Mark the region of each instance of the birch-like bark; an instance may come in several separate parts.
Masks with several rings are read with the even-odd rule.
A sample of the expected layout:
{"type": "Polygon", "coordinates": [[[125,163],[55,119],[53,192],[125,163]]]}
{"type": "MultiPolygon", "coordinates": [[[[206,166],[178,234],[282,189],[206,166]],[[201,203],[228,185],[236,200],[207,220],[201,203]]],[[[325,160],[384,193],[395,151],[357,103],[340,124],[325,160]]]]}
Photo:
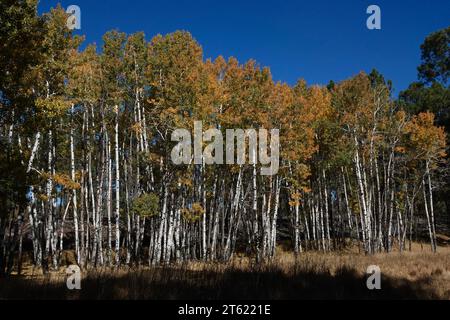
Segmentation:
{"type": "Polygon", "coordinates": [[[432,233],[433,252],[436,252],[437,248],[436,236],[435,225],[434,213],[433,192],[432,187],[431,176],[429,166],[429,162],[427,159],[426,164],[426,173],[428,181],[428,192],[430,204],[430,214],[431,222],[430,220],[432,233]]]}
{"type": "Polygon", "coordinates": [[[274,213],[272,218],[271,235],[271,239],[270,244],[271,242],[270,251],[270,256],[273,257],[275,256],[276,244],[277,221],[278,216],[279,202],[280,191],[281,187],[280,183],[279,176],[276,177],[275,188],[274,213]]]}
{"type": "MultiPolygon", "coordinates": [[[[80,255],[79,232],[77,204],[77,191],[74,187],[72,190],[73,213],[74,225],[75,252],[77,264],[81,264],[80,255]]],[[[75,163],[74,130],[73,126],[75,126],[72,119],[70,134],[70,152],[71,174],[71,178],[74,183],[76,179],[75,172],[75,163]]],[[[71,110],[71,115],[73,119],[74,113],[74,106],[72,103],[71,110]]]]}
{"type": "Polygon", "coordinates": [[[108,131],[105,131],[105,137],[107,145],[107,191],[106,200],[107,222],[107,230],[108,236],[107,234],[108,244],[108,255],[107,253],[108,264],[111,265],[112,263],[112,230],[111,219],[112,197],[112,166],[111,147],[111,143],[109,137],[108,131]]]}
{"type": "Polygon", "coordinates": [[[117,105],[114,107],[115,115],[115,147],[114,145],[115,153],[115,261],[117,267],[120,263],[120,169],[119,146],[119,108],[117,105]]]}

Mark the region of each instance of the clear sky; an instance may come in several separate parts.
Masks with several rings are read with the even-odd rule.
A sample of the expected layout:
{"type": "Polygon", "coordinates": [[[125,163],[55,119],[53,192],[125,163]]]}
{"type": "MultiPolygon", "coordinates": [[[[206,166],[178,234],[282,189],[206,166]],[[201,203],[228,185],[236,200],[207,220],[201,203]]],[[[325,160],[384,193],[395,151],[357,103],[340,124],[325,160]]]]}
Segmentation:
{"type": "Polygon", "coordinates": [[[367,72],[376,67],[387,79],[393,80],[395,96],[417,78],[416,68],[420,61],[420,45],[428,33],[450,26],[450,0],[371,0],[318,0],[298,1],[229,0],[225,1],[203,0],[176,1],[172,0],[71,0],[67,1],[41,0],[38,11],[47,11],[59,2],[65,8],[73,4],[81,7],[81,29],[78,33],[85,34],[87,42],[101,44],[101,37],[107,30],[116,29],[128,33],[144,31],[148,39],[159,33],[164,34],[179,30],[189,30],[203,47],[205,58],[221,56],[227,57],[234,56],[242,63],[252,58],[262,65],[270,67],[274,79],[293,84],[300,78],[304,78],[309,84],[326,84],[331,79],[337,81],[345,79],[363,70],[367,72]],[[366,9],[371,3],[381,7],[381,30],[367,30],[366,25],[366,9]]]}

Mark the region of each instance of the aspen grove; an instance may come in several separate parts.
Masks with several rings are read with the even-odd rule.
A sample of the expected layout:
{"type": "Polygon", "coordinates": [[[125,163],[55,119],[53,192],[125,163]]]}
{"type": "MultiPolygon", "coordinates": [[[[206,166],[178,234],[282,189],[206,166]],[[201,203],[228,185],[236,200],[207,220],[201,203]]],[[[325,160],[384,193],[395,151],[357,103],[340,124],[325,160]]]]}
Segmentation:
{"type": "Polygon", "coordinates": [[[268,68],[261,68],[253,59],[241,65],[235,58],[204,60],[201,47],[188,32],[180,31],[165,35],[158,35],[147,41],[143,33],[127,35],[117,31],[106,32],[101,47],[89,45],[80,50],[82,40],[66,28],[67,15],[61,7],[37,16],[35,1],[5,1],[1,3],[0,57],[0,274],[21,270],[25,252],[30,253],[34,265],[46,271],[60,268],[64,251],[72,250],[79,266],[156,265],[191,260],[226,261],[241,252],[260,263],[274,257],[280,244],[300,255],[306,250],[331,251],[355,244],[366,254],[410,249],[417,234],[425,234],[431,250],[436,251],[436,206],[433,194],[440,184],[446,158],[446,135],[444,129],[435,125],[434,114],[429,112],[409,116],[392,98],[390,85],[375,70],[370,74],[360,73],[349,79],[326,87],[307,85],[302,79],[294,86],[274,81],[268,68]],[[276,175],[260,175],[261,164],[173,164],[170,153],[177,142],[171,141],[171,133],[178,128],[193,130],[194,121],[202,121],[204,129],[217,128],[225,135],[225,129],[248,128],[279,128],[280,149],[279,170],[276,175]]]}

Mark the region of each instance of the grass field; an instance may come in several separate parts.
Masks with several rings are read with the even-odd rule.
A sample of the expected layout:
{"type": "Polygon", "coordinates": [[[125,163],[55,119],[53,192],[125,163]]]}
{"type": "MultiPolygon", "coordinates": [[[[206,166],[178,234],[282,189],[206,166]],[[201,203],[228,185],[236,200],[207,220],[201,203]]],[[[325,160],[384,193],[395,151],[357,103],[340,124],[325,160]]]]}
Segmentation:
{"type": "Polygon", "coordinates": [[[150,268],[141,267],[137,268],[117,269],[106,268],[82,271],[81,290],[68,290],[66,286],[66,277],[64,268],[44,276],[40,271],[27,266],[23,275],[0,280],[0,299],[450,299],[450,247],[440,247],[435,255],[428,248],[416,244],[411,252],[396,252],[366,256],[351,250],[335,253],[306,252],[297,257],[290,253],[279,251],[275,260],[255,267],[247,257],[237,257],[227,264],[196,262],[150,268]],[[366,286],[367,270],[368,265],[378,265],[381,270],[381,290],[368,290],[366,286]]]}

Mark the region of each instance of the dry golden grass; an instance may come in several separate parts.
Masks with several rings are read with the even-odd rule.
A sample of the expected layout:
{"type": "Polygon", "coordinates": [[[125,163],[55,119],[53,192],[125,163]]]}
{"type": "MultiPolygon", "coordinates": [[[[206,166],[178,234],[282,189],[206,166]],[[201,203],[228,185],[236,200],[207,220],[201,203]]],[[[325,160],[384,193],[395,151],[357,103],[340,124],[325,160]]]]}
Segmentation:
{"type": "Polygon", "coordinates": [[[412,252],[406,251],[402,252],[382,253],[371,256],[360,255],[353,252],[324,253],[314,252],[309,252],[305,253],[295,261],[295,257],[291,254],[283,254],[279,259],[279,265],[289,273],[290,265],[299,265],[301,269],[305,269],[320,270],[324,272],[328,272],[333,276],[338,276],[341,269],[355,270],[357,274],[362,277],[366,276],[366,270],[369,265],[376,265],[380,267],[382,275],[382,279],[387,278],[392,279],[399,284],[410,284],[421,283],[423,289],[433,293],[434,297],[444,299],[450,299],[450,247],[440,247],[437,253],[431,253],[428,247],[422,250],[419,245],[415,245],[412,252]]]}
{"type": "Polygon", "coordinates": [[[146,267],[113,269],[109,268],[88,269],[83,271],[82,289],[78,291],[69,291],[66,287],[65,267],[43,276],[40,270],[33,270],[30,265],[25,268],[22,276],[13,276],[9,279],[0,279],[0,299],[197,299],[386,299],[450,299],[450,247],[440,247],[435,255],[429,248],[414,243],[412,252],[399,252],[385,253],[368,256],[357,253],[354,248],[343,251],[327,253],[315,252],[306,252],[296,257],[291,253],[278,249],[277,256],[274,260],[257,266],[247,257],[235,257],[230,263],[216,263],[194,262],[150,268],[146,267]],[[368,265],[378,265],[381,270],[381,290],[368,290],[366,286],[367,270],[368,265]]]}

